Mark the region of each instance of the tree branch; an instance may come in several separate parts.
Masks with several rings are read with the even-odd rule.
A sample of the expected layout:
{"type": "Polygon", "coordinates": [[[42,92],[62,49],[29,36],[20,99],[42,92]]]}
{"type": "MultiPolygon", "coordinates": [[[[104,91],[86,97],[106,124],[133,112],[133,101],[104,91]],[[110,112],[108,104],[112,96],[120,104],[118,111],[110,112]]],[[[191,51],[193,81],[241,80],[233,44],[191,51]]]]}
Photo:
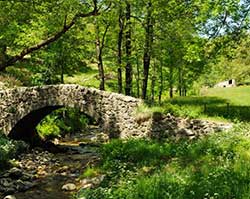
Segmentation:
{"type": "Polygon", "coordinates": [[[17,61],[21,61],[24,57],[25,56],[48,45],[54,42],[64,35],[64,34],[72,28],[75,24],[79,18],[84,18],[92,16],[96,16],[99,15],[98,9],[97,6],[97,0],[93,0],[94,6],[94,10],[88,13],[80,13],[76,14],[69,24],[64,24],[62,29],[61,30],[45,40],[44,40],[37,44],[27,48],[23,50],[19,54],[9,58],[4,64],[0,65],[0,71],[6,70],[5,69],[5,68],[16,63],[17,61]]]}

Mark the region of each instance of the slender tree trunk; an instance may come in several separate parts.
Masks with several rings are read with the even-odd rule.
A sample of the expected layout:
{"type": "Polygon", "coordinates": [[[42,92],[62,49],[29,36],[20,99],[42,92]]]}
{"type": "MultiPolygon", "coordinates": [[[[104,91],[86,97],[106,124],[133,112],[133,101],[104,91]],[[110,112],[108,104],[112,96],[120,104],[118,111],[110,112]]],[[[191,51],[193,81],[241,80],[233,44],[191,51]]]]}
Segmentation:
{"type": "Polygon", "coordinates": [[[187,95],[187,89],[185,87],[183,91],[183,96],[186,97],[187,95]]]}
{"type": "Polygon", "coordinates": [[[99,87],[100,90],[105,90],[105,79],[103,63],[102,58],[102,50],[99,34],[100,30],[99,32],[99,25],[96,19],[95,20],[96,37],[96,43],[95,41],[96,49],[96,56],[98,68],[99,74],[99,78],[100,82],[99,87]]]}
{"type": "Polygon", "coordinates": [[[60,81],[63,85],[64,83],[64,66],[65,65],[61,64],[61,68],[60,81]]]}
{"type": "Polygon", "coordinates": [[[161,61],[160,63],[160,86],[159,90],[158,103],[161,104],[162,95],[163,89],[163,85],[164,87],[163,82],[164,84],[163,77],[163,66],[161,61]]]}
{"type": "Polygon", "coordinates": [[[136,51],[136,72],[137,70],[136,75],[136,81],[137,95],[138,99],[140,96],[140,66],[138,53],[136,51]]]}
{"type": "Polygon", "coordinates": [[[122,93],[123,89],[122,80],[122,45],[123,33],[124,25],[122,9],[121,7],[119,10],[119,16],[118,20],[119,24],[119,31],[117,44],[118,50],[117,57],[118,67],[117,71],[118,77],[118,93],[122,93]]]}
{"type": "Polygon", "coordinates": [[[173,68],[172,63],[170,63],[171,65],[170,64],[169,77],[169,97],[172,98],[173,98],[173,68]]]}
{"type": "Polygon", "coordinates": [[[153,67],[152,73],[151,86],[151,103],[154,104],[155,98],[154,100],[155,96],[155,90],[156,76],[156,62],[154,62],[153,67]]]}
{"type": "Polygon", "coordinates": [[[127,0],[126,2],[126,32],[125,36],[126,40],[126,74],[125,73],[126,77],[125,94],[130,96],[132,93],[132,72],[131,55],[132,48],[131,43],[131,20],[130,22],[131,14],[131,6],[129,2],[127,0]]]}
{"type": "Polygon", "coordinates": [[[4,66],[8,59],[7,52],[6,53],[7,49],[7,46],[6,45],[2,45],[1,47],[0,45],[0,71],[2,71],[6,68],[3,68],[3,70],[1,70],[1,66],[4,66]]]}
{"type": "Polygon", "coordinates": [[[182,71],[181,66],[179,66],[178,71],[178,85],[179,89],[178,87],[179,92],[179,96],[183,96],[182,90],[183,92],[182,78],[182,71]]]}
{"type": "Polygon", "coordinates": [[[169,89],[169,97],[172,98],[173,98],[173,86],[171,85],[169,89]]]}
{"type": "Polygon", "coordinates": [[[147,95],[147,91],[148,79],[150,64],[153,39],[153,32],[152,7],[152,3],[150,0],[147,5],[147,13],[145,31],[145,40],[144,55],[143,62],[144,60],[143,75],[142,94],[142,99],[146,99],[147,95]]]}

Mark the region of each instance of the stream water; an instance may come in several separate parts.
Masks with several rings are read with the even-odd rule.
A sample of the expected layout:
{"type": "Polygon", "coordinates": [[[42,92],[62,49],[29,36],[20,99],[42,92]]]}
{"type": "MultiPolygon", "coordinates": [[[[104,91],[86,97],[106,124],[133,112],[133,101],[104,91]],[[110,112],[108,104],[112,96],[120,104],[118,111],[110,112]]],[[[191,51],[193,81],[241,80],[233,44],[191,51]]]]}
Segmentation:
{"type": "MultiPolygon", "coordinates": [[[[87,140],[98,140],[97,136],[104,137],[99,134],[93,133],[88,135],[84,135],[71,136],[66,139],[60,140],[56,145],[60,152],[52,153],[39,148],[33,149],[27,153],[21,155],[14,161],[17,169],[23,172],[17,178],[15,182],[8,181],[11,175],[6,170],[6,186],[14,186],[18,187],[21,181],[26,187],[25,191],[21,189],[9,194],[14,195],[18,199],[70,199],[75,192],[81,187],[81,177],[86,167],[95,164],[100,160],[97,151],[97,146],[87,144],[87,140]],[[62,186],[69,183],[76,185],[76,189],[72,191],[63,191],[62,186]],[[27,181],[26,186],[23,180],[26,175],[27,181]],[[27,185],[31,187],[27,189],[27,185]]],[[[3,195],[0,191],[0,199],[7,195],[5,192],[3,195]]]]}

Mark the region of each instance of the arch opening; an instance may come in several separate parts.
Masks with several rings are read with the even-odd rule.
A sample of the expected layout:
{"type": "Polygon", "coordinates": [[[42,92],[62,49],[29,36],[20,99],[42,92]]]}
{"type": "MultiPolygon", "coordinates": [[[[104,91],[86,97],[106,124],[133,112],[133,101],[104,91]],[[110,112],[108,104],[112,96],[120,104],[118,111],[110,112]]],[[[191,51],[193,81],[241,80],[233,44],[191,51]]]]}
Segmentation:
{"type": "Polygon", "coordinates": [[[97,121],[92,117],[83,112],[76,108],[70,108],[62,106],[47,106],[31,112],[21,119],[17,123],[14,127],[9,134],[9,138],[17,140],[22,140],[29,143],[32,146],[43,146],[45,142],[50,141],[56,138],[59,138],[76,133],[80,133],[80,131],[86,131],[85,127],[89,125],[99,127],[100,121],[97,121]]]}
{"type": "Polygon", "coordinates": [[[18,140],[22,140],[27,142],[31,142],[34,138],[36,135],[36,129],[37,125],[41,122],[42,119],[51,113],[55,110],[56,110],[63,107],[61,106],[47,106],[31,112],[24,117],[20,120],[17,123],[14,127],[10,132],[8,136],[12,139],[18,140]]]}

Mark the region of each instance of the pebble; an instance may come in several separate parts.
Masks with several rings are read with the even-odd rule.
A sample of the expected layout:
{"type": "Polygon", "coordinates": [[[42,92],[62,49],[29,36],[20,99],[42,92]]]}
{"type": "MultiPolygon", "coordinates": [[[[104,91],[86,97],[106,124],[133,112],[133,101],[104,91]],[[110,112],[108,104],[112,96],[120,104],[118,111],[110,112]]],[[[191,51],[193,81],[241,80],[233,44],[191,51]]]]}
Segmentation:
{"type": "Polygon", "coordinates": [[[72,183],[70,183],[63,185],[62,188],[63,191],[72,191],[76,190],[76,185],[72,183]]]}
{"type": "Polygon", "coordinates": [[[22,170],[19,169],[15,167],[14,167],[10,169],[9,172],[9,176],[13,179],[17,179],[21,177],[22,177],[23,173],[22,170]]]}
{"type": "Polygon", "coordinates": [[[16,197],[12,195],[7,195],[9,196],[4,197],[4,199],[16,199],[16,197]]]}
{"type": "Polygon", "coordinates": [[[89,183],[90,184],[86,184],[80,187],[83,189],[86,189],[94,187],[93,186],[93,184],[89,183]]]}

